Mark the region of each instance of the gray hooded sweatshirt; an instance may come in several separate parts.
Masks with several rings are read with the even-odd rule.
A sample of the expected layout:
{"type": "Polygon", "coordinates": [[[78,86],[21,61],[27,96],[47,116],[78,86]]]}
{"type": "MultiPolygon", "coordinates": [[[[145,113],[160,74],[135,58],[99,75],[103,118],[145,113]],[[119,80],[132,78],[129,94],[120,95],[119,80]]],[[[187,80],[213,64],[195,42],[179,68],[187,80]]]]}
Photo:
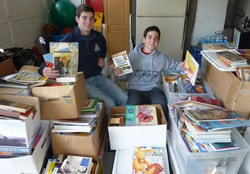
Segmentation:
{"type": "Polygon", "coordinates": [[[151,53],[147,55],[146,55],[141,51],[144,46],[142,42],[141,44],[140,44],[134,48],[134,50],[130,52],[128,56],[133,70],[133,73],[121,76],[120,79],[128,81],[128,89],[133,89],[141,91],[147,91],[151,90],[156,87],[160,88],[161,82],[161,77],[162,71],[168,70],[172,71],[170,70],[180,71],[180,66],[181,62],[179,62],[169,57],[156,49],[151,53]]]}

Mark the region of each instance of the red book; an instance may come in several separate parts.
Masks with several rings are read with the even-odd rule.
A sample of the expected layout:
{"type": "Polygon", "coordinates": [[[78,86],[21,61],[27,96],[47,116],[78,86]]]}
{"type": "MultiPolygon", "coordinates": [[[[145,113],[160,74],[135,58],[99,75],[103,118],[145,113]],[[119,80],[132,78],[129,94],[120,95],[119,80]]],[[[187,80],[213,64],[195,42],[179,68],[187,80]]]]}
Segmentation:
{"type": "Polygon", "coordinates": [[[219,100],[205,97],[197,96],[189,96],[187,99],[189,100],[196,101],[209,104],[217,106],[221,106],[221,101],[219,100]]]}

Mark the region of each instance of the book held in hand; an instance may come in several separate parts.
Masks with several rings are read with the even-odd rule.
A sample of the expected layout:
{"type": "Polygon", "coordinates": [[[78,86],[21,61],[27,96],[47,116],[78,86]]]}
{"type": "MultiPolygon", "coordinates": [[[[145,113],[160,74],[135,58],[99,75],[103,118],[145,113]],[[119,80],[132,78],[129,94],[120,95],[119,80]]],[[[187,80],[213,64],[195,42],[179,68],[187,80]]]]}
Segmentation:
{"type": "Polygon", "coordinates": [[[119,75],[121,76],[126,74],[134,72],[133,71],[132,67],[131,65],[126,51],[121,52],[116,54],[111,55],[112,60],[114,64],[114,66],[119,68],[122,69],[123,73],[124,74],[119,75]]]}

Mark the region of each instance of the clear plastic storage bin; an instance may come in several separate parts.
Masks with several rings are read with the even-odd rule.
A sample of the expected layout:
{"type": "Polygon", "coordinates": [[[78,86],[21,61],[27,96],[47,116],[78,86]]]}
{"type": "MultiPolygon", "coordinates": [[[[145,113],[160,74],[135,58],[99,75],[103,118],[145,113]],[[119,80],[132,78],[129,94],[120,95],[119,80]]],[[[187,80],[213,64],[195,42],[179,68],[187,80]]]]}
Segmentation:
{"type": "Polygon", "coordinates": [[[245,156],[250,149],[249,146],[237,130],[238,129],[232,129],[231,137],[240,147],[240,149],[231,151],[215,152],[195,153],[189,152],[180,134],[176,124],[174,120],[175,120],[174,116],[170,111],[170,122],[169,126],[170,130],[168,143],[171,143],[167,146],[172,146],[170,153],[172,154],[169,156],[174,156],[178,164],[179,171],[183,174],[210,174],[214,173],[219,174],[237,174],[240,167],[245,156]]]}

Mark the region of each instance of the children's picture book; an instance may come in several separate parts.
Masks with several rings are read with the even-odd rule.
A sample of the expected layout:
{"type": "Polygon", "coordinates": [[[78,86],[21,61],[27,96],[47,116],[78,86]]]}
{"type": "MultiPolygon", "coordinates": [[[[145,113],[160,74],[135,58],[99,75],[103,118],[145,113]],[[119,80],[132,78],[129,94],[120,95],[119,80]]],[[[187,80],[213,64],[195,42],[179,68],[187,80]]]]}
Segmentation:
{"type": "Polygon", "coordinates": [[[230,67],[240,65],[246,65],[247,63],[247,59],[246,59],[235,53],[228,51],[218,51],[220,52],[216,52],[217,58],[222,62],[228,66],[230,67]]]}
{"type": "Polygon", "coordinates": [[[132,172],[132,174],[144,174],[149,173],[166,174],[167,170],[167,166],[166,157],[163,148],[155,147],[135,147],[133,153],[132,172]]]}
{"type": "Polygon", "coordinates": [[[69,75],[76,75],[78,71],[78,67],[79,51],[79,46],[78,42],[50,42],[50,53],[53,55],[54,59],[54,69],[55,69],[59,70],[59,74],[62,76],[69,75]]]}
{"type": "Polygon", "coordinates": [[[230,115],[231,111],[227,111],[220,109],[198,109],[194,110],[190,109],[191,110],[186,110],[184,109],[185,114],[190,118],[191,118],[192,121],[197,122],[217,121],[225,121],[234,120],[237,118],[234,118],[230,115]]]}
{"type": "Polygon", "coordinates": [[[49,53],[46,54],[45,55],[44,53],[43,58],[45,62],[46,66],[53,69],[54,67],[54,59],[53,54],[49,53]]]}
{"type": "Polygon", "coordinates": [[[117,67],[121,68],[123,72],[120,76],[130,73],[134,72],[133,71],[132,67],[131,65],[126,51],[121,52],[116,54],[111,55],[111,57],[115,67],[117,67]]]}
{"type": "Polygon", "coordinates": [[[92,165],[93,165],[92,158],[90,157],[77,156],[73,155],[68,155],[66,159],[63,162],[59,170],[59,173],[64,174],[68,173],[67,174],[71,173],[74,174],[78,174],[82,173],[85,174],[89,174],[91,173],[92,165]]]}
{"type": "Polygon", "coordinates": [[[154,125],[158,125],[158,121],[157,116],[156,107],[151,105],[127,105],[126,108],[126,121],[125,123],[128,127],[128,125],[133,126],[131,125],[143,126],[154,125]]]}
{"type": "Polygon", "coordinates": [[[230,114],[232,118],[235,118],[235,120],[223,121],[213,121],[205,122],[201,122],[198,124],[206,130],[216,130],[232,128],[243,127],[249,127],[250,125],[250,121],[239,114],[234,112],[231,112],[230,114]]]}
{"type": "Polygon", "coordinates": [[[194,87],[196,80],[199,68],[199,64],[198,63],[195,59],[188,50],[186,53],[185,59],[183,63],[181,68],[187,75],[190,80],[191,83],[194,87]]]}

